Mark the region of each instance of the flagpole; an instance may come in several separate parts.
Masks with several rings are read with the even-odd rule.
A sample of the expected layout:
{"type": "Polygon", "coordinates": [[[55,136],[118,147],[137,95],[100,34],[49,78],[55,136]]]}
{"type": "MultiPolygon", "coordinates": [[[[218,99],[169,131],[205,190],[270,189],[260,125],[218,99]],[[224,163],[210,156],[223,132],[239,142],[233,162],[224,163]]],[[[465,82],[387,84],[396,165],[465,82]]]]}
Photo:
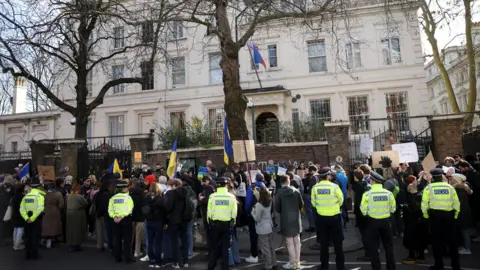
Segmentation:
{"type": "Polygon", "coordinates": [[[254,60],[253,53],[252,55],[253,46],[255,45],[251,44],[252,48],[248,47],[250,48],[248,49],[251,59],[254,64],[254,67],[257,79],[259,83],[261,89],[262,88],[263,88],[258,72],[257,65],[254,60]]]}

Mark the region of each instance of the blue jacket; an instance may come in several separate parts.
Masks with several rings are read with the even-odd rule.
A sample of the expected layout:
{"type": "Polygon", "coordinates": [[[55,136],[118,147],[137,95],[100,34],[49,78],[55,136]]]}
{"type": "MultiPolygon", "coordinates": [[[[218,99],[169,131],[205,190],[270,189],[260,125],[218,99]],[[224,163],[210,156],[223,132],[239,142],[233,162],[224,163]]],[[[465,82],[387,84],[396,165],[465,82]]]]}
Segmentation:
{"type": "Polygon", "coordinates": [[[347,191],[348,179],[344,173],[340,171],[337,171],[336,174],[336,178],[340,184],[341,186],[340,185],[344,198],[345,201],[347,197],[347,191]]]}
{"type": "Polygon", "coordinates": [[[262,182],[254,182],[256,183],[252,183],[247,189],[247,192],[245,202],[245,209],[247,216],[250,216],[254,205],[255,205],[256,201],[256,199],[253,193],[252,186],[256,187],[265,188],[266,188],[265,184],[262,182]]]}

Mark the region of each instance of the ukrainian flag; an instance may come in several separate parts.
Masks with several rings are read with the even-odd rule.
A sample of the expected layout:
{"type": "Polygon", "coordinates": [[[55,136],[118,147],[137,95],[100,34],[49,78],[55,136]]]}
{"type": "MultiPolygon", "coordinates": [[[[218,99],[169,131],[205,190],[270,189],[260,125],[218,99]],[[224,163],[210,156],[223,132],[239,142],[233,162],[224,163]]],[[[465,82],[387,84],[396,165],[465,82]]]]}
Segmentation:
{"type": "Polygon", "coordinates": [[[232,158],[233,156],[233,149],[232,144],[229,133],[228,128],[228,124],[227,119],[225,116],[224,125],[224,160],[225,164],[229,165],[229,158],[232,158]]]}
{"type": "Polygon", "coordinates": [[[120,179],[124,179],[123,178],[122,172],[124,171],[121,170],[117,159],[115,158],[113,163],[110,166],[108,170],[109,172],[113,174],[118,173],[120,174],[120,179]]]}
{"type": "Polygon", "coordinates": [[[169,162],[167,170],[167,175],[171,178],[175,175],[176,171],[177,164],[177,139],[179,138],[176,138],[173,144],[169,162]]]}

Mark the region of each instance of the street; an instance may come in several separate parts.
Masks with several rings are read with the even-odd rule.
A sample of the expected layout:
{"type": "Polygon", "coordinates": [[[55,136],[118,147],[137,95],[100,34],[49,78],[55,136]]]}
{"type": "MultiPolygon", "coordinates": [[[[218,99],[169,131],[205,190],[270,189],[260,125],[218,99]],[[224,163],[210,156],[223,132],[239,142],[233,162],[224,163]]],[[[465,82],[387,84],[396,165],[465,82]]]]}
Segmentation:
{"type": "MultiPolygon", "coordinates": [[[[73,270],[87,270],[107,269],[111,268],[118,269],[148,269],[148,263],[138,261],[134,264],[128,265],[121,263],[115,263],[110,255],[106,252],[100,252],[94,246],[94,242],[91,240],[84,245],[84,250],[79,252],[69,253],[64,245],[48,250],[42,249],[40,252],[41,259],[37,261],[24,261],[23,252],[15,252],[11,248],[3,247],[0,248],[0,261],[2,265],[1,269],[24,270],[62,269],[73,270]]],[[[431,253],[427,254],[428,263],[424,265],[407,266],[402,264],[401,260],[407,252],[401,244],[401,239],[395,239],[395,253],[398,270],[416,269],[421,270],[429,270],[429,265],[432,261],[431,253]]],[[[472,255],[461,255],[461,265],[463,270],[480,270],[480,261],[477,256],[480,254],[480,244],[472,244],[472,255]]],[[[369,263],[363,262],[357,262],[355,258],[363,254],[363,250],[357,250],[346,253],[346,265],[348,270],[353,269],[371,269],[369,263]]],[[[203,249],[195,252],[189,263],[189,269],[206,269],[207,263],[206,253],[203,249]]],[[[306,252],[307,256],[302,254],[301,260],[305,269],[315,268],[319,263],[319,255],[314,255],[316,252],[306,252]]],[[[239,269],[259,270],[263,268],[263,263],[259,262],[258,264],[251,264],[243,263],[231,269],[239,269]]],[[[287,262],[287,255],[283,252],[278,252],[277,259],[280,264],[287,262]]],[[[244,258],[250,255],[242,250],[240,255],[244,258]]],[[[447,257],[445,260],[446,269],[450,269],[447,257]]],[[[329,269],[336,269],[333,262],[329,269]]],[[[171,265],[167,265],[165,269],[172,269],[171,265]]],[[[334,261],[334,256],[331,255],[330,261],[334,261]]],[[[383,252],[381,256],[382,262],[384,259],[383,252]]]]}

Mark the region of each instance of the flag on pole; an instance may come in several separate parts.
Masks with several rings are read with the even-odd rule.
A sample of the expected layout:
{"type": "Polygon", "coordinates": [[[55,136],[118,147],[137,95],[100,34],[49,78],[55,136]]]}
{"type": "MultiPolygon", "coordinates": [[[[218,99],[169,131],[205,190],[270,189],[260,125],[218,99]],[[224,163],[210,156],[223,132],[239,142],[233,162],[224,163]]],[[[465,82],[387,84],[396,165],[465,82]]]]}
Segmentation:
{"type": "Polygon", "coordinates": [[[18,174],[18,176],[20,180],[24,178],[25,176],[29,177],[30,168],[29,167],[29,163],[26,164],[26,165],[22,167],[18,174]]]}
{"type": "Polygon", "coordinates": [[[169,162],[167,170],[167,175],[171,178],[175,175],[177,167],[176,165],[177,161],[177,142],[178,138],[176,138],[173,144],[169,162]]]}
{"type": "Polygon", "coordinates": [[[256,65],[262,64],[266,70],[266,65],[265,61],[262,56],[256,45],[253,41],[249,40],[247,43],[248,48],[251,50],[254,63],[256,65]]]}
{"type": "Polygon", "coordinates": [[[229,165],[229,158],[232,158],[233,156],[233,150],[232,143],[230,139],[229,131],[228,130],[228,126],[227,117],[225,117],[224,124],[224,160],[225,164],[229,165]]]}
{"type": "Polygon", "coordinates": [[[118,173],[120,174],[120,179],[124,179],[123,178],[122,172],[124,171],[121,170],[117,159],[115,158],[113,163],[110,166],[108,170],[109,172],[113,174],[118,173]]]}

